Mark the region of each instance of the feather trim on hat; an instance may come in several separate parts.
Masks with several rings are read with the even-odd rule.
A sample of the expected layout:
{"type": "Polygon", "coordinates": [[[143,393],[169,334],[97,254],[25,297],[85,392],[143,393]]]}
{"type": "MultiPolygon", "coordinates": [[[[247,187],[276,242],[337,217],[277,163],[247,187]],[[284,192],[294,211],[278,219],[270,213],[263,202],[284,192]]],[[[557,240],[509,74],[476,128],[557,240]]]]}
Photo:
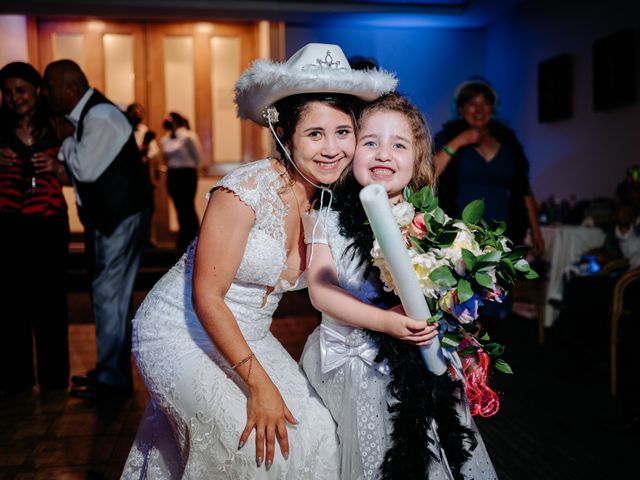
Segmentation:
{"type": "Polygon", "coordinates": [[[261,125],[267,124],[263,116],[265,109],[279,100],[291,95],[309,93],[337,93],[353,95],[366,101],[372,101],[384,94],[394,91],[398,81],[393,73],[381,70],[358,71],[347,68],[327,68],[310,66],[303,69],[293,69],[285,64],[262,59],[254,62],[252,66],[244,72],[236,84],[235,94],[238,116],[242,119],[250,119],[261,125]]]}

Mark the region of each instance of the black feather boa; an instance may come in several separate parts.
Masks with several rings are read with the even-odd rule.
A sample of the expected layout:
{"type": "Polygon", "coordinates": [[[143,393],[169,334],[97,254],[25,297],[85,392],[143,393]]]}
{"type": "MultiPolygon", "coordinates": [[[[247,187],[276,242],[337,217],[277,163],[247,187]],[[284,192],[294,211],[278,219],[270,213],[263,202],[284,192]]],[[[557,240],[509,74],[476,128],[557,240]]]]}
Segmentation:
{"type": "MultiPolygon", "coordinates": [[[[389,395],[397,401],[389,407],[393,428],[390,447],[387,451],[380,471],[382,480],[395,480],[401,478],[428,479],[431,461],[439,461],[427,447],[436,440],[429,436],[431,423],[435,421],[438,436],[454,478],[463,479],[461,471],[464,464],[470,457],[477,444],[474,431],[462,425],[456,407],[465,393],[461,380],[455,380],[447,373],[437,376],[426,369],[418,348],[379,332],[368,331],[368,335],[379,347],[377,362],[386,360],[390,368],[391,380],[387,388],[389,395]]],[[[360,257],[364,263],[369,258],[374,238],[357,195],[360,188],[350,176],[343,188],[338,191],[335,209],[339,215],[342,235],[352,240],[346,254],[360,257]]],[[[399,300],[392,294],[382,294],[377,303],[389,305],[399,300]]],[[[373,267],[367,270],[367,277],[373,267]]]]}
{"type": "Polygon", "coordinates": [[[455,380],[447,373],[437,376],[426,369],[418,348],[389,336],[378,332],[368,331],[369,336],[377,343],[379,350],[377,361],[387,360],[391,370],[391,380],[387,388],[388,392],[398,402],[390,406],[393,428],[390,447],[387,451],[381,469],[381,478],[390,480],[399,478],[428,479],[429,466],[433,460],[438,461],[427,447],[435,441],[429,434],[431,422],[435,421],[437,433],[453,476],[457,479],[464,478],[461,472],[463,465],[471,456],[470,451],[477,446],[474,431],[462,425],[455,406],[462,400],[464,389],[461,380],[455,380]]]}

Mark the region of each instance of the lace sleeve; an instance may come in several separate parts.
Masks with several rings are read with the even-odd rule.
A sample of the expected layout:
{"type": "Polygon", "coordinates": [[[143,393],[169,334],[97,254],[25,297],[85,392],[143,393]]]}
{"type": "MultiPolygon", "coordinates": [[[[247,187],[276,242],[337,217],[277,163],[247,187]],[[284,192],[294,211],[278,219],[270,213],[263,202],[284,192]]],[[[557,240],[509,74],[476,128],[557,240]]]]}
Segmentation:
{"type": "Polygon", "coordinates": [[[258,188],[258,181],[255,175],[251,174],[251,172],[247,172],[243,169],[237,169],[220,180],[221,181],[210,189],[209,196],[214,190],[222,187],[232,192],[244,203],[252,208],[258,217],[259,214],[260,201],[260,192],[258,188]]]}
{"type": "Polygon", "coordinates": [[[209,193],[214,190],[221,187],[230,190],[244,203],[254,210],[256,217],[256,228],[265,232],[274,238],[284,238],[284,218],[286,210],[278,194],[281,187],[279,176],[272,168],[269,160],[259,160],[239,167],[221,179],[219,183],[213,186],[209,193]]]}

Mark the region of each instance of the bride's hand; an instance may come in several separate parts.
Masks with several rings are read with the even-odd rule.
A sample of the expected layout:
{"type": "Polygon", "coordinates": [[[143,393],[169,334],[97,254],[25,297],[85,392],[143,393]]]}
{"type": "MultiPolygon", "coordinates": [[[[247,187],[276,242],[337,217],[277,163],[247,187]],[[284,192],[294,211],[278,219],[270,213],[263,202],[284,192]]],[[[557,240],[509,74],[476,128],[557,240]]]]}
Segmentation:
{"type": "Polygon", "coordinates": [[[398,339],[418,346],[422,346],[430,344],[437,333],[438,324],[428,324],[424,321],[418,321],[407,317],[401,305],[399,305],[387,310],[388,316],[384,326],[384,333],[398,339]]]}
{"type": "Polygon", "coordinates": [[[259,386],[251,387],[247,405],[247,423],[240,437],[240,447],[245,444],[252,430],[256,428],[256,463],[259,468],[264,460],[267,470],[272,465],[275,451],[275,441],[277,437],[283,457],[288,460],[289,450],[288,436],[285,422],[296,425],[297,421],[287,407],[280,393],[273,383],[269,382],[259,386]],[[266,445],[266,457],[265,454],[265,443],[266,445]]]}

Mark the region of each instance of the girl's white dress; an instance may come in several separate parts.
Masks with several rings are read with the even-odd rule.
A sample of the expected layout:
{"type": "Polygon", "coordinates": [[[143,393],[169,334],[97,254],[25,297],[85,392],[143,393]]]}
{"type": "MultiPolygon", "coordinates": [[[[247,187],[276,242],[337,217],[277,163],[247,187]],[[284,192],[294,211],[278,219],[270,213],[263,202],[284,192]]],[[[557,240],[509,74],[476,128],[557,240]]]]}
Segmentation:
{"type": "MultiPolygon", "coordinates": [[[[385,390],[390,379],[386,364],[376,364],[377,347],[366,335],[364,330],[343,325],[328,315],[322,314],[322,324],[308,338],[301,359],[301,364],[308,379],[320,396],[336,421],[341,453],[341,479],[346,480],[369,480],[377,478],[379,468],[390,445],[392,426],[388,408],[394,401],[385,390]]],[[[373,277],[378,273],[373,271],[368,279],[364,278],[366,263],[359,264],[360,258],[348,248],[350,241],[341,235],[337,212],[323,210],[320,214],[307,221],[305,227],[305,240],[309,243],[327,244],[332,254],[340,286],[362,301],[370,302],[378,296],[373,277]]],[[[478,445],[472,453],[472,457],[463,467],[462,472],[466,479],[480,480],[497,479],[496,474],[480,435],[476,434],[478,445]]],[[[421,447],[430,449],[440,461],[432,461],[428,479],[453,479],[433,424],[430,437],[434,442],[421,447]]],[[[462,422],[477,432],[467,404],[460,404],[458,409],[462,422]]],[[[458,356],[447,353],[448,360],[459,367],[460,363],[458,356]]]]}
{"type": "Polygon", "coordinates": [[[282,186],[280,178],[267,159],[240,167],[226,177],[217,185],[233,191],[238,198],[255,210],[257,220],[250,232],[244,255],[234,280],[225,297],[225,302],[233,313],[247,342],[275,384],[299,424],[287,427],[290,445],[290,459],[284,460],[277,444],[274,465],[267,471],[264,464],[257,469],[255,458],[255,432],[251,435],[246,445],[238,451],[239,437],[246,423],[247,394],[243,383],[218,351],[198,320],[192,305],[192,273],[196,239],[182,258],[151,290],[133,319],[133,349],[136,364],[151,396],[122,475],[126,479],[314,479],[339,479],[338,449],[334,421],[307,381],[297,364],[269,331],[273,315],[283,292],[304,287],[302,278],[294,286],[281,279],[286,259],[284,221],[287,211],[278,194],[282,186]]]}

